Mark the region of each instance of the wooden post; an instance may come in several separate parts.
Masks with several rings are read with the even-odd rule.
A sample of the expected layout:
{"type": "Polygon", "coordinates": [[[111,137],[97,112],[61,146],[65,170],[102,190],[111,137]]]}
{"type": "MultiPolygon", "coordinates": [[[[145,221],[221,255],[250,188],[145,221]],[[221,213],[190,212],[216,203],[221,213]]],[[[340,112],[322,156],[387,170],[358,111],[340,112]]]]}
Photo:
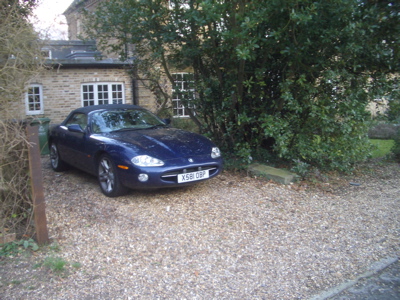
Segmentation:
{"type": "Polygon", "coordinates": [[[32,191],[34,216],[34,220],[35,224],[37,241],[40,246],[49,242],[47,226],[47,221],[45,211],[45,204],[43,187],[43,183],[41,162],[39,141],[38,132],[38,126],[33,126],[27,125],[27,132],[28,140],[31,145],[29,148],[29,158],[30,174],[32,191]]]}

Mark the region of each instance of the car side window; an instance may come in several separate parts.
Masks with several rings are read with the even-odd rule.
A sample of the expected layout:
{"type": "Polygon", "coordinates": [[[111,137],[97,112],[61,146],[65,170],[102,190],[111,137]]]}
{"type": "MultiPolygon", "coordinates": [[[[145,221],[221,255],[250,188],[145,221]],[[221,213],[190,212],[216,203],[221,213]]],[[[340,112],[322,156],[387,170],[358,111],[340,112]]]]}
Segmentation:
{"type": "Polygon", "coordinates": [[[66,123],[66,126],[73,125],[71,124],[76,124],[80,126],[83,130],[85,130],[87,126],[87,117],[85,114],[81,113],[76,113],[70,117],[66,123]]]}

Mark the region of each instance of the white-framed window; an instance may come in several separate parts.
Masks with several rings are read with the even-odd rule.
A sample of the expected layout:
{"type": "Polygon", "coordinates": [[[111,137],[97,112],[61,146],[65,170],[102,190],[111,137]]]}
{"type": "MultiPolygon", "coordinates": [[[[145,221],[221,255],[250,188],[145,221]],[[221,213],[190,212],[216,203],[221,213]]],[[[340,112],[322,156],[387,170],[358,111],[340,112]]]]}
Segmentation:
{"type": "Polygon", "coordinates": [[[28,115],[43,114],[43,90],[42,85],[38,84],[31,84],[28,88],[28,90],[26,94],[25,102],[26,110],[26,114],[28,115]]]}
{"type": "Polygon", "coordinates": [[[98,105],[103,104],[121,104],[125,103],[124,88],[123,83],[86,83],[81,85],[81,92],[82,106],[98,105]]]}
{"type": "Polygon", "coordinates": [[[194,108],[189,102],[195,98],[194,79],[192,73],[174,73],[173,76],[174,80],[174,84],[172,94],[173,113],[174,117],[189,117],[188,110],[187,112],[187,107],[192,109],[194,108]]]}

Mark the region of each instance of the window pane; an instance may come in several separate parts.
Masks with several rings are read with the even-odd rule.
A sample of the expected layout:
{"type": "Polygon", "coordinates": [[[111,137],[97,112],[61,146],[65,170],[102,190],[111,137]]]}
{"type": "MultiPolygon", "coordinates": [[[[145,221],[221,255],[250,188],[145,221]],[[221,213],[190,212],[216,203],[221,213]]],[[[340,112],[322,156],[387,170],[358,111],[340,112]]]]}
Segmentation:
{"type": "Polygon", "coordinates": [[[104,104],[108,104],[109,102],[108,85],[101,84],[103,85],[98,85],[98,104],[100,105],[104,104]]]}
{"type": "Polygon", "coordinates": [[[122,85],[120,84],[113,84],[112,87],[112,91],[122,91],[122,85]]]}
{"type": "Polygon", "coordinates": [[[115,104],[122,104],[123,102],[122,84],[113,84],[111,85],[112,93],[112,103],[115,104]]]}
{"type": "Polygon", "coordinates": [[[83,85],[82,88],[83,94],[82,92],[83,106],[95,105],[94,104],[94,100],[93,102],[94,96],[94,85],[83,85]]]}

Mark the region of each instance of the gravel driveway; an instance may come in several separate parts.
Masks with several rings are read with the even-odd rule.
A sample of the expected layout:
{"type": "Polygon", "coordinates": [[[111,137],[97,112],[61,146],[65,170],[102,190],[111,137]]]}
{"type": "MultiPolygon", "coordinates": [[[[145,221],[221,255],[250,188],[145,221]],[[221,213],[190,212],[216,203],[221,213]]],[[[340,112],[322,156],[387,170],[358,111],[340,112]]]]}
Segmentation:
{"type": "Polygon", "coordinates": [[[374,262],[388,256],[395,257],[400,255],[400,169],[398,164],[378,165],[366,175],[332,180],[311,188],[304,184],[282,185],[227,172],[212,180],[187,188],[144,192],[132,191],[129,195],[118,198],[107,198],[101,194],[96,179],[76,170],[70,170],[64,173],[55,173],[50,168],[48,158],[43,158],[43,170],[49,234],[55,242],[44,251],[21,257],[0,261],[0,299],[307,299],[346,280],[356,277],[374,262]],[[45,267],[43,261],[50,256],[58,257],[69,263],[61,273],[45,267]]]}

